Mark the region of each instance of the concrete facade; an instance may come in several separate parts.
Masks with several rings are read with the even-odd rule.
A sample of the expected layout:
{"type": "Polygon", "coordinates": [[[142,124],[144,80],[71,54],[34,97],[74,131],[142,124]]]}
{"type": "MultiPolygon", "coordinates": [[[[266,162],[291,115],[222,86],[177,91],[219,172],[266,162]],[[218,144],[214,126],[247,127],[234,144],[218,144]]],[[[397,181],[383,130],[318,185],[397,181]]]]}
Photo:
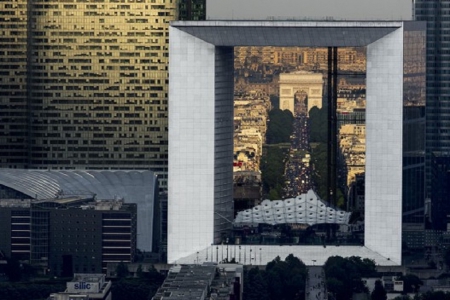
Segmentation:
{"type": "MultiPolygon", "coordinates": [[[[229,67],[222,63],[229,60],[234,46],[269,46],[342,47],[367,47],[367,84],[366,143],[367,151],[365,204],[366,208],[365,245],[360,247],[340,247],[341,251],[331,251],[332,247],[268,246],[255,246],[254,253],[259,247],[261,263],[266,263],[282,253],[294,253],[308,265],[313,260],[325,262],[327,257],[341,253],[345,256],[354,255],[375,259],[379,265],[401,265],[402,168],[403,69],[404,22],[254,22],[208,21],[204,22],[173,22],[170,28],[170,45],[171,61],[169,69],[170,78],[169,97],[169,177],[168,262],[194,263],[199,255],[205,259],[219,247],[223,250],[224,246],[215,246],[224,224],[217,224],[219,220],[230,220],[228,212],[233,206],[231,176],[223,163],[227,158],[231,169],[232,155],[232,145],[225,144],[233,130],[231,125],[233,114],[228,107],[233,101],[232,93],[233,89],[232,74],[227,81],[223,75],[229,72],[229,67]]],[[[242,249],[252,249],[250,245],[242,249]]]]}

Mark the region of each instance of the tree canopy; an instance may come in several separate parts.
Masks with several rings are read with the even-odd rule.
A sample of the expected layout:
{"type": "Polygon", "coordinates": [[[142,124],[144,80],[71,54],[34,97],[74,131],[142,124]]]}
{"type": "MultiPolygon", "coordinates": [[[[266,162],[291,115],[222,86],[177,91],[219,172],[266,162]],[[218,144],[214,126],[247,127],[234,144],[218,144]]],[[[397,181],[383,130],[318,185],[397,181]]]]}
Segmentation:
{"type": "Polygon", "coordinates": [[[446,250],[443,257],[445,265],[448,268],[446,269],[450,269],[450,248],[446,250]]]}
{"type": "MultiPolygon", "coordinates": [[[[316,185],[316,191],[320,198],[328,201],[328,189],[327,185],[328,163],[328,114],[326,106],[320,109],[315,106],[309,111],[310,144],[312,142],[311,153],[311,158],[314,171],[312,175],[313,181],[316,185]]],[[[336,203],[331,203],[341,208],[345,208],[345,199],[344,194],[339,187],[336,192],[336,203]]]]}
{"type": "Polygon", "coordinates": [[[309,123],[310,131],[310,142],[315,143],[327,143],[328,139],[327,135],[328,129],[328,113],[326,108],[319,108],[315,106],[310,109],[309,113],[309,117],[310,125],[309,123]]]}
{"type": "Polygon", "coordinates": [[[32,283],[28,282],[24,283],[23,282],[17,283],[0,283],[0,299],[5,300],[28,300],[47,299],[50,294],[64,291],[66,287],[65,282],[61,281],[44,281],[32,283]]]}
{"type": "Polygon", "coordinates": [[[248,300],[265,299],[289,300],[304,299],[305,291],[305,282],[307,275],[307,269],[304,263],[299,259],[291,254],[283,261],[278,257],[266,265],[265,271],[254,268],[246,272],[244,282],[244,299],[248,300]]]}
{"type": "Polygon", "coordinates": [[[418,276],[411,274],[407,274],[398,277],[397,280],[403,281],[403,289],[404,293],[415,293],[419,291],[420,287],[423,283],[418,276]]]}
{"type": "Polygon", "coordinates": [[[281,110],[278,108],[273,108],[269,113],[269,121],[267,126],[266,139],[266,143],[269,144],[290,143],[290,137],[293,131],[293,126],[294,118],[292,113],[288,110],[281,110]]]}
{"type": "Polygon", "coordinates": [[[113,296],[115,300],[122,300],[137,299],[150,300],[155,294],[158,289],[164,281],[165,277],[161,274],[154,268],[149,268],[147,272],[141,272],[141,277],[135,278],[123,278],[114,282],[113,282],[111,291],[113,296]]]}
{"type": "Polygon", "coordinates": [[[129,275],[129,271],[127,265],[125,263],[121,262],[116,266],[116,274],[117,278],[125,278],[129,275]]]}
{"type": "Polygon", "coordinates": [[[336,299],[351,299],[352,294],[355,293],[368,292],[367,289],[362,281],[362,277],[372,277],[376,275],[376,266],[373,260],[367,259],[363,259],[354,256],[346,258],[338,256],[329,257],[324,266],[324,269],[326,277],[326,281],[329,292],[335,295],[336,299]]]}
{"type": "Polygon", "coordinates": [[[381,281],[382,280],[376,280],[374,289],[371,294],[371,300],[386,300],[387,298],[387,293],[381,281]]]}
{"type": "Polygon", "coordinates": [[[402,295],[395,298],[393,299],[396,300],[450,300],[450,292],[436,291],[427,291],[426,293],[418,294],[417,294],[412,298],[407,295],[402,295]]]}
{"type": "Polygon", "coordinates": [[[280,198],[284,184],[285,184],[284,173],[285,160],[288,152],[287,147],[286,149],[276,146],[267,146],[263,148],[263,154],[261,160],[261,168],[263,188],[265,194],[269,196],[271,200],[280,199],[280,198]]]}

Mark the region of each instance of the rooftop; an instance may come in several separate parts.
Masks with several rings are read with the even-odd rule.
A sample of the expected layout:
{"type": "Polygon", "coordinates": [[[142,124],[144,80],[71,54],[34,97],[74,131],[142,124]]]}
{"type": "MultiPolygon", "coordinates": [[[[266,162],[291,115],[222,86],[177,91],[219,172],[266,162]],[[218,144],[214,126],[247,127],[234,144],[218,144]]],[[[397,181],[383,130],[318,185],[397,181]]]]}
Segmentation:
{"type": "Polygon", "coordinates": [[[76,273],[75,272],[74,277],[71,281],[72,282],[77,282],[81,281],[88,282],[103,282],[105,279],[106,274],[100,274],[82,273],[76,273]]]}

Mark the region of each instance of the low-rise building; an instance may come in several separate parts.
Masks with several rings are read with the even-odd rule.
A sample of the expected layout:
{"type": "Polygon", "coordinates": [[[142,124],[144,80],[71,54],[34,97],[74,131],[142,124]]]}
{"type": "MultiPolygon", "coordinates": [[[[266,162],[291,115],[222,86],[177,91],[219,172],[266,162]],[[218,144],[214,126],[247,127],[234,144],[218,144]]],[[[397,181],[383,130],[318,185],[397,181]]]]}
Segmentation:
{"type": "Polygon", "coordinates": [[[67,289],[63,292],[51,294],[47,300],[93,300],[97,299],[106,300],[112,300],[111,289],[112,281],[106,281],[104,274],[88,274],[78,273],[74,274],[74,278],[66,284],[67,289]]]}
{"type": "Polygon", "coordinates": [[[138,237],[137,246],[141,251],[154,252],[161,248],[159,238],[157,218],[159,212],[155,209],[159,208],[158,197],[158,180],[154,172],[147,170],[49,170],[23,169],[10,169],[0,168],[0,200],[7,199],[52,199],[63,196],[93,196],[97,199],[124,199],[126,203],[133,203],[138,205],[139,209],[137,213],[138,217],[137,231],[138,237]]]}
{"type": "Polygon", "coordinates": [[[97,201],[93,196],[77,197],[66,197],[60,196],[59,198],[43,200],[0,200],[0,251],[4,252],[6,256],[28,261],[43,273],[55,276],[69,276],[80,272],[105,273],[107,262],[133,262],[136,254],[137,205],[120,200],[107,200],[97,201]]]}
{"type": "Polygon", "coordinates": [[[158,290],[152,300],[182,299],[199,300],[209,299],[216,300],[241,300],[243,291],[243,266],[238,264],[225,264],[205,263],[202,265],[176,265],[171,268],[167,277],[163,284],[158,290]]]}

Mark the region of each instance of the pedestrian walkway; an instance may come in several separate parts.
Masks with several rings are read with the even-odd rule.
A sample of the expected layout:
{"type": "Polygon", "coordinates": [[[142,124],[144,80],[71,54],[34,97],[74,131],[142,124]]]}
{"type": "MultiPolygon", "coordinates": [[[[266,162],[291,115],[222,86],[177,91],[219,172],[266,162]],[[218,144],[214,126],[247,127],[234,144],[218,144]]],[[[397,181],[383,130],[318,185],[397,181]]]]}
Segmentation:
{"type": "Polygon", "coordinates": [[[306,286],[306,292],[305,290],[306,295],[305,300],[327,300],[327,294],[326,290],[325,277],[323,269],[321,266],[308,266],[308,272],[309,276],[307,277],[306,286]]]}

